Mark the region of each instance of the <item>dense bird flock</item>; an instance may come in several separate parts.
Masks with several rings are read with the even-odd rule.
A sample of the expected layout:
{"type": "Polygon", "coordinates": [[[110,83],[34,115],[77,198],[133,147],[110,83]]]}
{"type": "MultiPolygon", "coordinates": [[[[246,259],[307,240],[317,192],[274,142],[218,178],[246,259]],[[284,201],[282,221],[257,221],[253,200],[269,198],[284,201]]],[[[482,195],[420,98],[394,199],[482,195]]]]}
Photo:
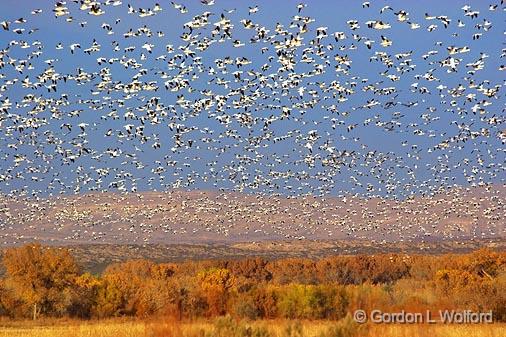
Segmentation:
{"type": "Polygon", "coordinates": [[[379,239],[391,235],[403,240],[436,234],[450,238],[462,233],[472,237],[504,235],[504,168],[506,133],[504,126],[504,14],[506,6],[502,1],[465,5],[451,4],[449,9],[383,6],[377,4],[283,3],[244,6],[236,3],[205,1],[182,4],[166,1],[155,2],[94,1],[84,0],[34,4],[43,8],[25,9],[25,5],[1,4],[0,63],[0,237],[3,243],[16,243],[34,231],[46,238],[63,231],[62,240],[120,240],[129,237],[149,242],[157,231],[172,236],[205,234],[217,237],[274,235],[287,238],[328,237],[374,233],[379,239]],[[156,207],[142,207],[146,199],[156,198],[156,207]],[[79,207],[82,197],[95,200],[79,207]],[[192,194],[182,190],[213,190],[192,194]],[[106,209],[129,208],[115,214],[106,209]],[[145,191],[162,192],[154,196],[145,191]]]}
{"type": "Polygon", "coordinates": [[[91,194],[45,199],[34,202],[24,200],[10,201],[8,222],[0,236],[4,244],[23,243],[35,240],[48,243],[164,243],[168,242],[189,243],[213,242],[218,243],[231,243],[251,241],[316,239],[321,240],[343,239],[347,238],[373,240],[377,243],[397,241],[414,242],[446,239],[457,242],[464,238],[505,237],[504,212],[505,187],[489,192],[483,187],[468,191],[461,188],[432,197],[416,198],[400,201],[378,198],[347,197],[346,203],[336,197],[319,198],[313,197],[285,198],[274,196],[244,195],[236,193],[217,193],[198,191],[191,192],[173,191],[164,193],[120,194],[91,194]]]}

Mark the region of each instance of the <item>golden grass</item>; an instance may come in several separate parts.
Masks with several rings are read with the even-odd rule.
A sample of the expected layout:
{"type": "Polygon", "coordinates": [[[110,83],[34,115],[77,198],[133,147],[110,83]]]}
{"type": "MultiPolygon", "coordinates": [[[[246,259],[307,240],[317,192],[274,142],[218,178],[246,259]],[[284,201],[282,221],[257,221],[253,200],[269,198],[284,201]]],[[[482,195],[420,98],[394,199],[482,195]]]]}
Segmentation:
{"type": "MultiPolygon", "coordinates": [[[[74,321],[52,321],[39,326],[29,322],[16,322],[8,324],[0,321],[0,337],[225,337],[248,336],[283,337],[348,337],[338,332],[329,332],[329,328],[335,326],[336,322],[320,321],[256,321],[248,323],[240,323],[230,320],[223,325],[214,321],[177,322],[169,321],[106,320],[102,321],[78,322],[74,321]],[[266,335],[261,335],[262,331],[266,335]]],[[[445,325],[441,324],[433,325],[403,325],[399,324],[391,325],[369,325],[360,328],[354,336],[369,337],[502,337],[506,328],[506,324],[495,324],[471,325],[445,325]]]]}
{"type": "Polygon", "coordinates": [[[438,324],[434,325],[420,324],[408,324],[402,325],[398,324],[392,325],[377,325],[371,326],[368,332],[368,337],[379,336],[406,337],[501,337],[505,336],[506,324],[498,324],[480,324],[466,325],[452,324],[438,324]]]}

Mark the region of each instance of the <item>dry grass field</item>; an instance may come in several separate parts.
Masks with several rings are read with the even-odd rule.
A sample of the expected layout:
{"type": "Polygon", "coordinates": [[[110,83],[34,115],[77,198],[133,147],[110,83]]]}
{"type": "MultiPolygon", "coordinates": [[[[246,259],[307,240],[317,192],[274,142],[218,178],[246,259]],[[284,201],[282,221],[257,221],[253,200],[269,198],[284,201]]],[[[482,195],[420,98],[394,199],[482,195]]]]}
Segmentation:
{"type": "Polygon", "coordinates": [[[112,320],[82,322],[74,321],[52,321],[46,322],[41,325],[35,325],[31,322],[2,322],[0,329],[0,337],[144,337],[362,337],[389,337],[494,337],[502,337],[506,328],[506,324],[458,325],[358,325],[346,319],[338,322],[320,321],[293,321],[287,320],[239,322],[229,318],[219,318],[213,321],[177,322],[160,320],[156,321],[112,320]]]}

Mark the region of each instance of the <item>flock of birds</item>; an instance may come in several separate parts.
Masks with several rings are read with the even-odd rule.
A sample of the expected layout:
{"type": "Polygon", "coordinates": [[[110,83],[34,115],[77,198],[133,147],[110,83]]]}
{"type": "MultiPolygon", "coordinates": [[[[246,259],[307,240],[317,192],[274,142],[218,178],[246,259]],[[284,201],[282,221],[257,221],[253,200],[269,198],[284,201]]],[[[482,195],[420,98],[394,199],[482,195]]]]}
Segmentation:
{"type": "MultiPolygon", "coordinates": [[[[149,220],[158,207],[118,214],[107,226],[111,232],[123,227],[134,236],[149,242],[154,226],[176,235],[184,222],[185,233],[210,232],[227,237],[232,231],[235,216],[254,218],[263,198],[277,198],[270,216],[252,219],[259,232],[300,239],[315,234],[373,232],[381,226],[384,235],[398,231],[396,238],[405,239],[431,232],[425,228],[463,212],[451,203],[437,215],[430,215],[432,199],[460,186],[485,189],[486,193],[473,201],[472,226],[489,225],[487,235],[504,235],[505,87],[504,2],[458,6],[448,13],[431,13],[410,8],[379,7],[374,3],[320,6],[278,4],[228,8],[213,0],[180,4],[170,1],[129,3],[118,0],[77,0],[52,3],[36,9],[13,8],[1,3],[0,34],[0,231],[5,243],[21,239],[20,229],[34,230],[55,203],[63,210],[76,206],[71,195],[110,193],[120,205],[131,193],[142,206],[145,191],[211,190],[220,192],[220,198],[195,199],[224,217],[204,220],[187,213],[185,218],[170,219],[170,214],[144,228],[130,220],[144,213],[149,220]],[[408,202],[416,197],[426,201],[424,221],[408,225],[412,210],[402,206],[393,213],[406,215],[398,226],[383,220],[377,222],[366,220],[394,206],[389,202],[408,202]],[[334,214],[330,205],[321,214],[300,216],[301,203],[308,198],[334,198],[344,205],[343,212],[334,214]],[[231,210],[226,197],[239,192],[250,204],[231,210]],[[346,217],[377,197],[381,200],[372,208],[364,208],[354,221],[346,217]],[[352,200],[363,200],[354,207],[345,205],[352,200]],[[404,232],[414,226],[416,234],[404,232]]],[[[92,240],[102,240],[107,232],[92,227],[111,217],[90,220],[82,210],[73,226],[83,226],[63,239],[75,241],[89,234],[92,240]]],[[[482,235],[458,222],[444,224],[473,236],[482,235]]],[[[240,233],[251,233],[250,224],[245,224],[240,233]]],[[[57,222],[50,227],[57,233],[62,227],[57,222]]],[[[163,198],[162,209],[171,203],[163,198]]]]}
{"type": "Polygon", "coordinates": [[[228,192],[194,191],[173,190],[164,192],[151,192],[122,194],[100,193],[69,195],[29,202],[18,200],[10,202],[7,224],[0,233],[0,242],[7,245],[37,241],[56,244],[94,242],[120,244],[168,243],[223,243],[308,240],[326,240],[357,239],[375,243],[432,241],[447,240],[454,242],[462,240],[500,238],[506,236],[504,201],[506,197],[506,187],[490,190],[485,187],[472,188],[456,188],[432,197],[415,197],[398,201],[390,199],[349,196],[345,198],[305,196],[295,198],[228,192]]]}

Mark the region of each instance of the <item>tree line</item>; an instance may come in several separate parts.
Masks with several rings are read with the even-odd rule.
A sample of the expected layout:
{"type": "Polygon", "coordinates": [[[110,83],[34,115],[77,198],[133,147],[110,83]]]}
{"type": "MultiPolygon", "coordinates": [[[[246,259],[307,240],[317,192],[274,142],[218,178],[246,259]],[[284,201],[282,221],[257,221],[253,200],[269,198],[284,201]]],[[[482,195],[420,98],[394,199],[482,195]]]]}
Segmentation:
{"type": "Polygon", "coordinates": [[[0,315],[12,318],[69,317],[86,319],[125,316],[147,317],[158,316],[170,316],[176,319],[190,319],[228,315],[239,318],[256,319],[288,318],[293,319],[340,319],[358,309],[369,311],[375,309],[386,312],[396,310],[420,311],[450,309],[484,311],[493,310],[495,321],[506,321],[506,253],[483,248],[469,254],[425,255],[387,254],[348,256],[335,256],[314,260],[299,258],[272,260],[257,257],[235,260],[190,261],[179,263],[157,263],[141,259],[111,264],[99,275],[83,272],[67,249],[30,244],[21,247],[6,249],[3,254],[4,275],[0,280],[0,315]]]}

